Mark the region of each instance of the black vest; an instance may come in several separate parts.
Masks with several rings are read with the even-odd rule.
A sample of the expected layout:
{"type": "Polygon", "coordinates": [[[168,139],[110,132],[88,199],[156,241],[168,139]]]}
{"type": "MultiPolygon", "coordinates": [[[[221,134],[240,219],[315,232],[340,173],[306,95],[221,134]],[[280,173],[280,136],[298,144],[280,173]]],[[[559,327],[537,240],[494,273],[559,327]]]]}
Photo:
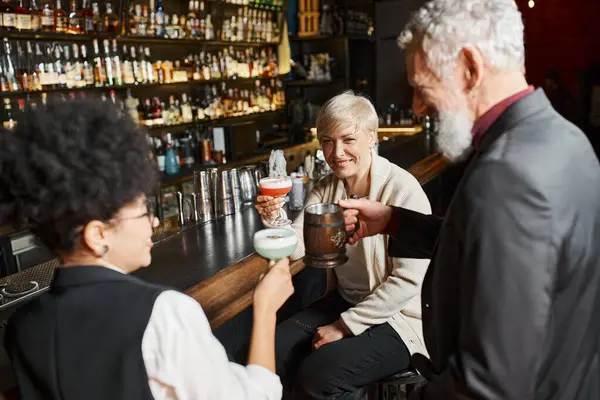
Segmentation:
{"type": "Polygon", "coordinates": [[[81,266],[57,269],[51,290],[19,309],[9,322],[6,335],[6,346],[17,377],[22,399],[67,400],[123,399],[132,400],[153,399],[150,389],[142,355],[141,344],[156,298],[165,289],[148,284],[136,278],[102,267],[81,266]]]}

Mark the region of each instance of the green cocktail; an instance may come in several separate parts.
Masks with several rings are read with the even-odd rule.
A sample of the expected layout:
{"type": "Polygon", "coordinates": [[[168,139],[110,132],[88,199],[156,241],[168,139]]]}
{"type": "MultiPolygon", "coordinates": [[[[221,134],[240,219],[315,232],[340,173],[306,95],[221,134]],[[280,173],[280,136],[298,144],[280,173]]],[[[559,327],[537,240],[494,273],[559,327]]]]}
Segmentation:
{"type": "Polygon", "coordinates": [[[296,248],[298,240],[296,233],[290,229],[284,229],[271,228],[267,229],[264,229],[255,233],[253,241],[254,247],[257,253],[268,259],[276,261],[290,256],[296,248]]]}

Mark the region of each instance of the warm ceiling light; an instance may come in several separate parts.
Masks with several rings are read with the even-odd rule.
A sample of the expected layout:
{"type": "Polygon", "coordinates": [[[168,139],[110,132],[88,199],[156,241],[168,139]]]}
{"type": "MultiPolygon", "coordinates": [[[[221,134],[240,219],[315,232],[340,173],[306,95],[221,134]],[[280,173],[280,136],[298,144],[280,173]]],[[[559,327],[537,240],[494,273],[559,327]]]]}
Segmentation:
{"type": "Polygon", "coordinates": [[[535,5],[535,4],[534,0],[529,0],[528,4],[529,8],[533,8],[535,5]]]}

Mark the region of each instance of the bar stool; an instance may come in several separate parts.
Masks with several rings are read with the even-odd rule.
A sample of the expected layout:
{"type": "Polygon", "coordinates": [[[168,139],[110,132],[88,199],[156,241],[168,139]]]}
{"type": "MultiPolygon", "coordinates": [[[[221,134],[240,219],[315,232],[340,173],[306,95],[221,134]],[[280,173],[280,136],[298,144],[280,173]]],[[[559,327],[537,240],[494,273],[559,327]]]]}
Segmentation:
{"type": "Polygon", "coordinates": [[[367,400],[401,400],[402,386],[405,386],[405,395],[408,397],[415,389],[427,380],[413,368],[408,368],[370,385],[367,400]]]}

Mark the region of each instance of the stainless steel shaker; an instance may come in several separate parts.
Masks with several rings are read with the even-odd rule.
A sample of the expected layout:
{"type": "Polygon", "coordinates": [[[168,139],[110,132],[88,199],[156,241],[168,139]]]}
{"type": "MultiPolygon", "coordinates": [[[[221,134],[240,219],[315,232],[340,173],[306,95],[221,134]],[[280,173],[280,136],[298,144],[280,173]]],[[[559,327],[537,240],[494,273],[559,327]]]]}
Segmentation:
{"type": "Polygon", "coordinates": [[[208,171],[194,171],[194,191],[197,196],[196,199],[196,208],[199,218],[203,221],[208,221],[214,219],[214,199],[213,195],[214,191],[213,186],[212,179],[208,171]]]}
{"type": "Polygon", "coordinates": [[[241,189],[240,173],[238,169],[232,168],[229,173],[231,184],[234,207],[236,212],[241,210],[243,206],[243,202],[242,198],[241,189]]]}
{"type": "Polygon", "coordinates": [[[242,199],[244,203],[249,204],[253,202],[258,192],[258,188],[255,177],[254,170],[251,166],[246,166],[240,169],[240,180],[242,199]]]}
{"type": "Polygon", "coordinates": [[[233,193],[231,185],[231,180],[229,171],[225,170],[220,170],[217,174],[216,194],[215,198],[216,202],[216,216],[218,217],[233,214],[235,211],[233,196],[233,193]]]}

